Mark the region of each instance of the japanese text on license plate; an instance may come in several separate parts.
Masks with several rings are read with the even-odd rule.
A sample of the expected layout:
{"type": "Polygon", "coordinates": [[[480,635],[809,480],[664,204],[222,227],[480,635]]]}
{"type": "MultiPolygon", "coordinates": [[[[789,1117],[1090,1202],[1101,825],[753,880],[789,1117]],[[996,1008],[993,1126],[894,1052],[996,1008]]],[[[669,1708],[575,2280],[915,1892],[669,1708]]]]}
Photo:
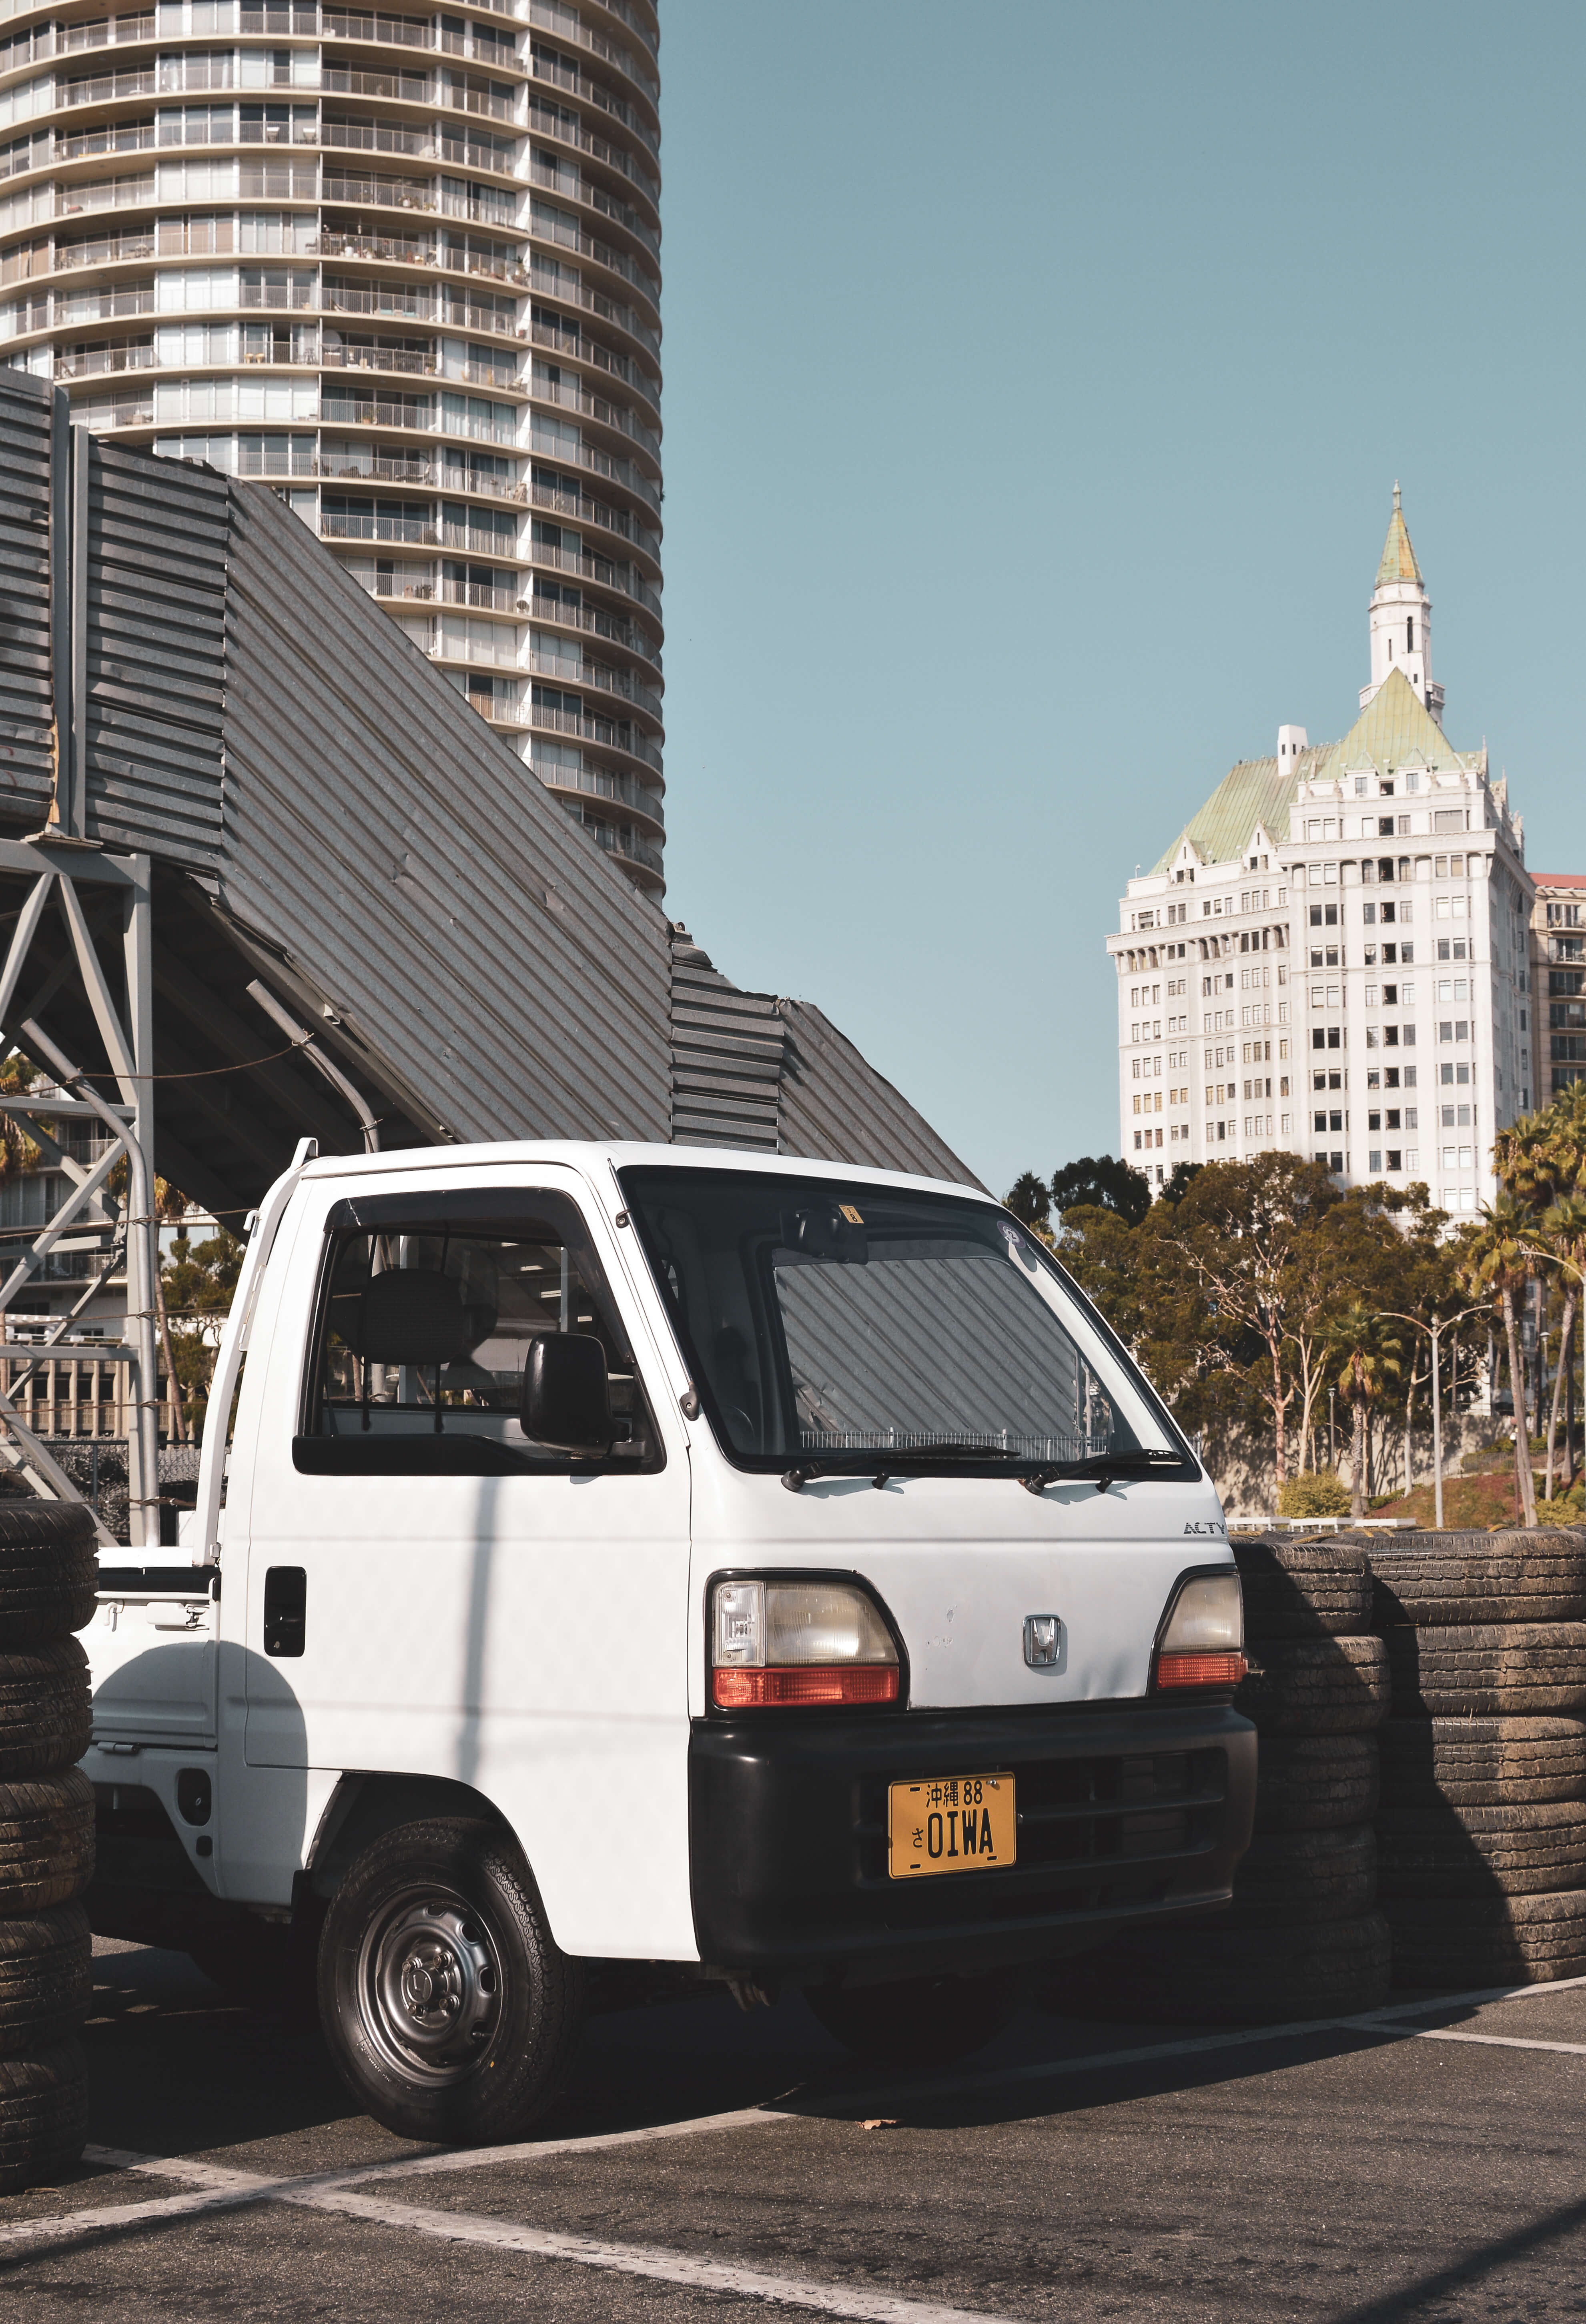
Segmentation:
{"type": "Polygon", "coordinates": [[[1014,1777],[1005,1774],[943,1777],[889,1786],[889,1872],[894,1879],[1009,1867],[1017,1859],[1017,1823],[1014,1777]]]}

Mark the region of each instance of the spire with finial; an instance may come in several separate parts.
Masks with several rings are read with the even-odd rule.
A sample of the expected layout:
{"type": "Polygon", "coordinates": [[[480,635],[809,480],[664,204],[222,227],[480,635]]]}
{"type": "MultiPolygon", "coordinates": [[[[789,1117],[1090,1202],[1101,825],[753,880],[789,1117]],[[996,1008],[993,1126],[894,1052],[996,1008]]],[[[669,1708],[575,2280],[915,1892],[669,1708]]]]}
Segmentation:
{"type": "Polygon", "coordinates": [[[1397,582],[1421,583],[1422,576],[1402,513],[1400,485],[1396,479],[1393,490],[1393,508],[1377,576],[1377,587],[1397,582]]]}

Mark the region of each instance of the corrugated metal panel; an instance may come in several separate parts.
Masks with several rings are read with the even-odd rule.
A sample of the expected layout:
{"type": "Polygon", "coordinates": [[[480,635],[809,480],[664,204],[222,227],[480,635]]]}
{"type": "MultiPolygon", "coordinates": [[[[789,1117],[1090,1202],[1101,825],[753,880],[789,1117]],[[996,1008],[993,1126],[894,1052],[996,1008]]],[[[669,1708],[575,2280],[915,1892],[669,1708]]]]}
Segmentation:
{"type": "Polygon", "coordinates": [[[361,1059],[429,1135],[484,1139],[552,1135],[666,1139],[670,1120],[669,925],[610,865],[531,774],[293,515],[264,487],[235,485],[228,599],[225,844],[217,900],[226,916],[281,955],[306,991],[330,1004],[345,1028],[335,1037],[355,1072],[361,1059]]]}
{"type": "Polygon", "coordinates": [[[97,444],[90,455],[86,834],[111,847],[146,852],[203,871],[218,865],[221,844],[226,569],[230,494],[223,478],[187,464],[154,460],[97,444]]]}
{"type": "Polygon", "coordinates": [[[785,1154],[840,1160],[946,1178],[976,1186],[981,1183],[892,1084],[881,1075],[817,1007],[785,999],[777,1004],[789,1037],[781,1091],[780,1149],[785,1154]]]}
{"type": "Polygon", "coordinates": [[[672,965],[672,1139],[680,1143],[751,1148],[777,1152],[780,1084],[786,1036],[774,1002],[765,996],[744,994],[717,973],[690,939],[683,939],[674,945],[672,965]]]}
{"type": "Polygon", "coordinates": [[[19,373],[0,369],[0,816],[37,826],[47,809],[53,781],[52,715],[50,669],[49,493],[50,391],[19,373]]]}

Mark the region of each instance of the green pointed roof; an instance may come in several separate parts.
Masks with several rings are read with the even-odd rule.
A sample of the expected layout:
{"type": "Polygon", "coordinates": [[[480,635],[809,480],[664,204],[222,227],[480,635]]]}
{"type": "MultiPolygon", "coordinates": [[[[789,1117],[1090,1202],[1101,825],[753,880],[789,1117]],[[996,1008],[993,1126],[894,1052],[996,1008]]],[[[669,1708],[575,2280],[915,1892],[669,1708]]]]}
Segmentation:
{"type": "Polygon", "coordinates": [[[1320,770],[1324,779],[1370,763],[1382,774],[1413,761],[1432,770],[1454,770],[1469,761],[1451,746],[1401,668],[1396,665],[1342,741],[1328,755],[1328,764],[1320,770]]]}
{"type": "Polygon", "coordinates": [[[1276,756],[1237,763],[1183,831],[1151,868],[1153,877],[1168,870],[1186,837],[1205,862],[1227,862],[1242,855],[1251,833],[1259,823],[1279,844],[1287,829],[1287,812],[1301,782],[1313,779],[1335,746],[1324,744],[1304,749],[1290,761],[1281,763],[1276,756]]]}
{"type": "Polygon", "coordinates": [[[1377,575],[1376,587],[1404,580],[1422,583],[1423,579],[1402,513],[1399,484],[1396,482],[1394,488],[1394,503],[1383,551],[1377,575]]]}

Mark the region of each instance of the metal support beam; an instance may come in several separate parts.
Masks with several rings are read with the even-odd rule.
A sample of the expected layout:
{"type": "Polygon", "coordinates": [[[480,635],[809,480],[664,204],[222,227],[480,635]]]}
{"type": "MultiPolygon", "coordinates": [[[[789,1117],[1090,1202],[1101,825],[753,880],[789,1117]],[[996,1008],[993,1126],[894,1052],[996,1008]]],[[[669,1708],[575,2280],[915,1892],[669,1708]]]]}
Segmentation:
{"type": "Polygon", "coordinates": [[[296,1043],[330,1085],[342,1095],[359,1119],[365,1152],[379,1151],[378,1120],[355,1084],[318,1045],[309,1029],[297,1021],[260,980],[254,980],[246,988],[250,996],[279,1028],[296,1043]]]}

